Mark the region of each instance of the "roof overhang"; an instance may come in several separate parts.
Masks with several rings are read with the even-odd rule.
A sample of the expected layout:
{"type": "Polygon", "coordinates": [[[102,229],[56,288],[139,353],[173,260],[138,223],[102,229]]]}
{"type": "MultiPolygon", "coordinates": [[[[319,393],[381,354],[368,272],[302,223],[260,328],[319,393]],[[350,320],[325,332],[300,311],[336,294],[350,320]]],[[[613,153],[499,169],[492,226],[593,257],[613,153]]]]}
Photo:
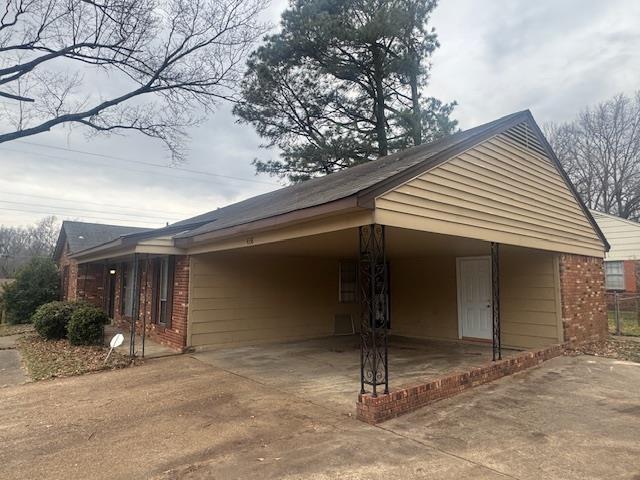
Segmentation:
{"type": "Polygon", "coordinates": [[[349,228],[358,224],[365,224],[371,222],[373,218],[373,209],[358,206],[357,197],[354,195],[343,199],[246,223],[187,237],[174,238],[176,247],[185,249],[189,253],[202,253],[271,242],[313,234],[323,233],[342,228],[349,228]]]}

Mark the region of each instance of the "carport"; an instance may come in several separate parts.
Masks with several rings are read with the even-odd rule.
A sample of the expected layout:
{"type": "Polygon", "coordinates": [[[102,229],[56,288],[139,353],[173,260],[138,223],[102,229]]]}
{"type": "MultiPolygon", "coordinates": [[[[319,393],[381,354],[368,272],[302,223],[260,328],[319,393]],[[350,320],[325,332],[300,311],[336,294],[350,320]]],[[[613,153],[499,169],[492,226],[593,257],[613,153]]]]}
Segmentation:
{"type": "MultiPolygon", "coordinates": [[[[343,335],[303,340],[211,349],[193,354],[199,360],[240,376],[327,407],[343,414],[352,415],[355,401],[354,389],[360,371],[360,339],[358,335],[343,335]]],[[[390,335],[388,345],[391,388],[403,388],[411,385],[427,383],[441,377],[491,363],[492,350],[490,345],[444,341],[412,339],[390,335]]],[[[503,349],[503,359],[518,354],[517,350],[503,349]]]]}

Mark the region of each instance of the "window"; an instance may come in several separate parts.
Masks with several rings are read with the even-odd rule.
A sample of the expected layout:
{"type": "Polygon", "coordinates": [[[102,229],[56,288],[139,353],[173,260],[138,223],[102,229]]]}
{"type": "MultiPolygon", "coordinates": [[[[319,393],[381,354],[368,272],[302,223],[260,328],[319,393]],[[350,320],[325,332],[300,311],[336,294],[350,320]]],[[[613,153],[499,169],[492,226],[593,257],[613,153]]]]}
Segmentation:
{"type": "Polygon", "coordinates": [[[155,312],[155,322],[164,326],[170,326],[171,322],[171,316],[174,278],[174,265],[175,257],[171,256],[164,256],[156,259],[154,263],[154,280],[155,304],[154,308],[155,312]]]}
{"type": "Polygon", "coordinates": [[[607,290],[624,290],[624,261],[606,261],[605,264],[605,282],[607,290]]]}
{"type": "Polygon", "coordinates": [[[344,303],[355,303],[357,300],[357,269],[358,265],[357,262],[341,262],[339,270],[339,302],[344,303]]]}
{"type": "Polygon", "coordinates": [[[122,273],[121,298],[121,313],[126,317],[132,317],[133,313],[133,303],[134,295],[132,281],[133,283],[133,263],[128,263],[121,269],[122,273]]]}

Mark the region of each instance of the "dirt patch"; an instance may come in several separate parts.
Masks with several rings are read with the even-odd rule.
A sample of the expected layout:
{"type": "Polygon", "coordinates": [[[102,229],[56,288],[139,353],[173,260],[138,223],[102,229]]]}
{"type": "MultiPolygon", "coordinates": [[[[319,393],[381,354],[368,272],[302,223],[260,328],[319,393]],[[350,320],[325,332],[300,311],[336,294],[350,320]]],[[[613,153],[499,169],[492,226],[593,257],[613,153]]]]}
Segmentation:
{"type": "Polygon", "coordinates": [[[604,341],[594,343],[581,346],[575,349],[567,350],[567,355],[578,355],[583,354],[636,362],[640,363],[640,342],[630,339],[611,337],[604,341]]]}
{"type": "Polygon", "coordinates": [[[0,337],[9,336],[28,333],[33,332],[34,329],[32,324],[18,324],[14,325],[4,324],[0,324],[0,337]]]}
{"type": "Polygon", "coordinates": [[[54,341],[44,340],[35,335],[29,335],[18,341],[17,346],[21,354],[30,376],[34,380],[41,380],[56,377],[65,377],[103,370],[108,370],[128,367],[131,363],[129,358],[115,351],[111,355],[108,361],[104,363],[109,349],[101,346],[72,346],[67,339],[54,341]]]}

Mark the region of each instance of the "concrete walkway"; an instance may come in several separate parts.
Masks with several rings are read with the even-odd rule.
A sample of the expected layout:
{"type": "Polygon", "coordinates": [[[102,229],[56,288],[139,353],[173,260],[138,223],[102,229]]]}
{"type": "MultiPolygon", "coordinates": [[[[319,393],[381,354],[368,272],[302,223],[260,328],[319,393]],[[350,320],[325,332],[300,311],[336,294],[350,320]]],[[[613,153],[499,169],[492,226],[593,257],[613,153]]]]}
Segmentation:
{"type": "Polygon", "coordinates": [[[309,480],[468,479],[569,480],[630,480],[640,478],[640,364],[587,356],[554,358],[537,368],[508,377],[375,427],[365,424],[317,403],[221,370],[184,355],[154,360],[141,366],[0,389],[0,413],[0,470],[2,479],[143,479],[182,480],[212,479],[309,480]]]}
{"type": "MultiPolygon", "coordinates": [[[[144,341],[144,358],[156,358],[175,355],[179,355],[179,352],[154,341],[147,335],[144,341]]],[[[124,355],[129,355],[130,347],[130,331],[111,325],[109,325],[105,327],[105,334],[104,332],[105,343],[108,347],[111,338],[118,333],[122,333],[124,337],[124,341],[122,345],[115,350],[124,355]]],[[[135,338],[135,347],[136,355],[140,357],[142,356],[143,347],[142,342],[142,336],[137,334],[135,338]]]]}
{"type": "Polygon", "coordinates": [[[14,385],[18,385],[26,382],[30,379],[25,373],[22,367],[21,358],[19,352],[15,349],[16,343],[22,335],[12,335],[10,336],[4,336],[0,337],[0,388],[14,385]]]}

